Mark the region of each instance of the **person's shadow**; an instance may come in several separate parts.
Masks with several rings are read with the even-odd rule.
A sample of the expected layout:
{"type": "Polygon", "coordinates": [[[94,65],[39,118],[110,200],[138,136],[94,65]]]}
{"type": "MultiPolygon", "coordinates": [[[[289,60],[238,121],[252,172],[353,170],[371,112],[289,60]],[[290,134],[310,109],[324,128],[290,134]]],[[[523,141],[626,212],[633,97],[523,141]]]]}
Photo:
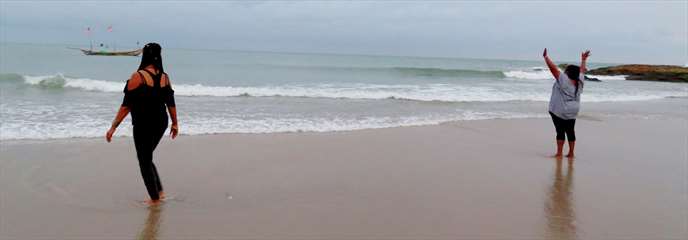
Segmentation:
{"type": "Polygon", "coordinates": [[[142,240],[152,240],[157,239],[158,235],[159,228],[160,222],[160,217],[163,209],[161,205],[153,206],[148,207],[149,212],[143,229],[138,235],[137,239],[142,240]]]}
{"type": "Polygon", "coordinates": [[[553,183],[549,190],[544,210],[547,222],[547,228],[546,235],[547,239],[577,239],[577,235],[575,223],[573,188],[573,176],[574,172],[572,160],[568,160],[567,170],[565,176],[562,169],[563,159],[557,159],[555,171],[553,178],[553,183]]]}

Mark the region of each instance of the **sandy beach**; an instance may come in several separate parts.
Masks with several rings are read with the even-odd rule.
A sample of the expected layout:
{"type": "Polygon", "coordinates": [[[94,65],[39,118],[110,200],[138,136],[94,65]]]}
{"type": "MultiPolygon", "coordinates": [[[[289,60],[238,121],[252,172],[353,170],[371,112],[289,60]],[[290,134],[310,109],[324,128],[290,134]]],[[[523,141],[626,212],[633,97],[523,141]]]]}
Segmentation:
{"type": "Polygon", "coordinates": [[[688,122],[684,119],[582,119],[577,124],[577,158],[572,162],[550,158],[553,150],[553,128],[550,119],[459,121],[440,125],[324,133],[248,134],[224,134],[180,137],[172,142],[166,137],[156,151],[155,160],[169,198],[161,207],[149,208],[138,203],[146,197],[131,138],[119,137],[109,144],[102,139],[75,139],[2,142],[0,183],[0,239],[376,239],[684,239],[688,234],[688,163],[687,142],[688,122]]]}
{"type": "Polygon", "coordinates": [[[0,240],[252,239],[263,240],[688,240],[688,1],[666,1],[201,1],[0,1],[0,240]],[[553,156],[569,153],[568,143],[561,148],[563,132],[568,139],[576,139],[575,158],[553,156]],[[160,144],[151,152],[163,126],[168,126],[160,144]]]}

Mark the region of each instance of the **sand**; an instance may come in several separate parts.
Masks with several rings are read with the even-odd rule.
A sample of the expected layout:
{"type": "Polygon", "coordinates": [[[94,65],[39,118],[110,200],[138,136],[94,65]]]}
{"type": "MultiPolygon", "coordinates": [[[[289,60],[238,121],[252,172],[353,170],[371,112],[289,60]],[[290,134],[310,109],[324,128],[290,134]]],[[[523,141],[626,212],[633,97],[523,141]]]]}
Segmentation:
{"type": "Polygon", "coordinates": [[[156,152],[155,158],[165,190],[170,197],[162,206],[150,208],[138,203],[147,197],[139,172],[131,138],[117,138],[109,144],[102,139],[82,139],[3,142],[0,157],[0,239],[379,239],[685,239],[688,235],[688,122],[684,119],[580,119],[577,123],[577,158],[571,162],[547,157],[554,152],[553,127],[549,119],[462,121],[433,126],[411,127],[327,133],[227,134],[199,136],[182,136],[173,141],[166,138],[156,152]]]}

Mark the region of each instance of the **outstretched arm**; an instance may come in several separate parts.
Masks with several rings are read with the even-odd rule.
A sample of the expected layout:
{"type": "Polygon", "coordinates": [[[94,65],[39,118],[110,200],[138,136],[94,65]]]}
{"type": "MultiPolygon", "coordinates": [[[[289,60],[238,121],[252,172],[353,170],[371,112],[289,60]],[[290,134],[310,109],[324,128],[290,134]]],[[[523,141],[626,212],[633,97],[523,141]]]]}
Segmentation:
{"type": "Polygon", "coordinates": [[[586,50],[586,51],[582,53],[581,58],[580,72],[581,74],[585,74],[586,70],[587,70],[586,65],[587,59],[590,55],[590,50],[586,50]]]}
{"type": "Polygon", "coordinates": [[[545,47],[543,54],[543,56],[548,67],[553,76],[554,76],[555,80],[559,79],[560,73],[559,69],[558,68],[554,62],[548,57],[547,53],[547,49],[545,47]]]}

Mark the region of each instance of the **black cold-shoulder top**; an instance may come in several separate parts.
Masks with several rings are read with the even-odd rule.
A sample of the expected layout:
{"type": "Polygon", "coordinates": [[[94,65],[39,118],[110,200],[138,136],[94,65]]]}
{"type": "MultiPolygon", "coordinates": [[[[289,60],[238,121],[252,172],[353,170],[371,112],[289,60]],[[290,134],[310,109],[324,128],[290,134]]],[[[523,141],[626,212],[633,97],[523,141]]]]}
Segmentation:
{"type": "Polygon", "coordinates": [[[129,108],[132,116],[132,124],[135,125],[147,124],[145,125],[163,126],[167,127],[168,115],[167,116],[166,106],[175,108],[174,91],[169,83],[165,87],[161,87],[161,78],[164,73],[154,74],[149,71],[144,69],[153,80],[155,86],[150,86],[145,83],[145,79],[140,70],[138,73],[144,82],[134,89],[130,90],[127,89],[128,81],[123,90],[124,94],[122,105],[129,108]]]}

